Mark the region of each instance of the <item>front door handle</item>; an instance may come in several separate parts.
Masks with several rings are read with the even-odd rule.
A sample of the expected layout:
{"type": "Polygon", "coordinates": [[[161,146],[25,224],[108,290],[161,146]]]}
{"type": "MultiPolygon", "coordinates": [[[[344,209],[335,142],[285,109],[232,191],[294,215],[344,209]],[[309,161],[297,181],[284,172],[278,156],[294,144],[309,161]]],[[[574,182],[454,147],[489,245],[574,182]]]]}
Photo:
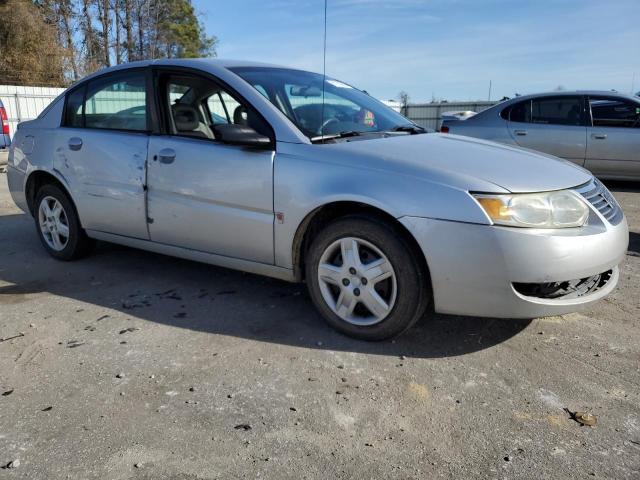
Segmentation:
{"type": "Polygon", "coordinates": [[[69,148],[73,151],[77,151],[80,150],[83,144],[82,139],[78,137],[73,137],[68,140],[68,144],[69,148]]]}
{"type": "Polygon", "coordinates": [[[596,139],[606,139],[607,137],[607,135],[603,133],[593,133],[592,135],[591,133],[591,138],[596,139]]]}
{"type": "Polygon", "coordinates": [[[515,131],[514,129],[514,134],[518,136],[526,136],[528,131],[520,129],[516,129],[515,131]]]}
{"type": "Polygon", "coordinates": [[[158,152],[158,157],[161,163],[168,164],[170,164],[174,162],[176,155],[176,153],[173,149],[169,148],[164,148],[158,152]]]}

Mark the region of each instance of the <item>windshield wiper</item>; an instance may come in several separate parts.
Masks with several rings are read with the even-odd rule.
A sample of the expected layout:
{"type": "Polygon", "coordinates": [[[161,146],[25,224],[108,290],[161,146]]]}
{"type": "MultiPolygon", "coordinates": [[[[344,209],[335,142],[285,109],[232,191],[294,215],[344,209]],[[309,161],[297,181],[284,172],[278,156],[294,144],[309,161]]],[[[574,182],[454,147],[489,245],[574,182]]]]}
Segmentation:
{"type": "Polygon", "coordinates": [[[397,132],[407,132],[411,134],[416,134],[427,133],[426,129],[417,125],[411,124],[408,124],[404,125],[399,125],[391,129],[390,131],[397,132]]]}
{"type": "Polygon", "coordinates": [[[359,136],[365,133],[369,133],[371,132],[349,131],[344,131],[337,134],[323,135],[310,138],[311,142],[314,142],[336,139],[341,138],[345,138],[359,136]]]}

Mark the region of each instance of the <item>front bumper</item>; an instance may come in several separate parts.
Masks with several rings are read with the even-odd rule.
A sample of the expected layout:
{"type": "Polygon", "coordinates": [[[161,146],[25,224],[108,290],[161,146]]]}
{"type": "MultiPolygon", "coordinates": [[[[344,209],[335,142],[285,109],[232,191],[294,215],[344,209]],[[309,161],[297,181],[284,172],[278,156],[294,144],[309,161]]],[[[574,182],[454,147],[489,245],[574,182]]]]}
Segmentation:
{"type": "Polygon", "coordinates": [[[507,318],[532,318],[569,313],[591,305],[607,295],[615,288],[619,277],[618,265],[624,257],[628,244],[628,230],[626,219],[614,226],[603,220],[595,224],[576,229],[548,230],[491,226],[403,216],[400,220],[416,238],[426,258],[430,271],[436,312],[442,313],[473,316],[507,318]],[[599,288],[577,297],[542,298],[524,295],[515,289],[513,284],[564,282],[604,273],[610,271],[607,282],[599,288]]]}

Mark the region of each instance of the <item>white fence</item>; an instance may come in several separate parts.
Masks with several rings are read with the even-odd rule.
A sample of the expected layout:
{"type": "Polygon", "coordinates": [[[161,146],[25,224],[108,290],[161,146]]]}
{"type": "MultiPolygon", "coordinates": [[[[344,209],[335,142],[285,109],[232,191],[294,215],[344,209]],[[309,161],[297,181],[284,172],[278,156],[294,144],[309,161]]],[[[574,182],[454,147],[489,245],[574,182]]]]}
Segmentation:
{"type": "Polygon", "coordinates": [[[402,114],[421,126],[424,127],[438,130],[441,125],[442,113],[452,111],[470,111],[479,112],[488,108],[496,104],[496,102],[484,101],[479,101],[475,102],[454,102],[438,103],[410,104],[401,110],[402,114]]]}
{"type": "MultiPolygon", "coordinates": [[[[61,88],[35,87],[22,86],[0,85],[0,99],[6,108],[10,127],[10,132],[12,136],[19,122],[36,118],[45,107],[65,89],[61,88]]],[[[402,114],[423,127],[439,129],[443,112],[452,111],[469,110],[479,112],[495,104],[497,102],[478,101],[476,102],[460,102],[438,103],[411,104],[404,108],[400,109],[402,114]]],[[[399,109],[397,104],[389,105],[395,109],[399,109]]]]}
{"type": "Polygon", "coordinates": [[[0,98],[7,112],[8,119],[10,130],[10,135],[13,136],[18,123],[24,121],[36,118],[64,89],[62,88],[37,87],[6,85],[0,85],[0,98]]]}

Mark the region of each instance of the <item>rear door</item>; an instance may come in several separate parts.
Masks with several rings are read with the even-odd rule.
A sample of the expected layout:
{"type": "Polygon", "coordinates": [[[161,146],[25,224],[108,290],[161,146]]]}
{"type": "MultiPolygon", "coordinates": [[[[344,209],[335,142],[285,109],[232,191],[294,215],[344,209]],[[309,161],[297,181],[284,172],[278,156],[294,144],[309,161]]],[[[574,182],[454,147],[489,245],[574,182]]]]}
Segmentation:
{"type": "Polygon", "coordinates": [[[569,160],[580,165],[584,165],[586,152],[586,128],[584,118],[584,100],[582,95],[564,95],[562,96],[547,96],[530,99],[514,104],[509,111],[509,131],[515,142],[520,146],[556,156],[569,160]]]}
{"type": "Polygon", "coordinates": [[[145,202],[145,183],[147,148],[149,136],[149,81],[146,69],[133,69],[105,75],[82,84],[67,95],[65,111],[62,126],[56,136],[55,168],[60,171],[70,184],[84,228],[143,239],[148,239],[145,202]]]}
{"type": "Polygon", "coordinates": [[[629,178],[640,178],[640,103],[625,98],[609,96],[588,96],[591,123],[587,128],[587,154],[586,167],[598,176],[629,178]]]}
{"type": "Polygon", "coordinates": [[[158,103],[163,114],[164,134],[151,136],[149,151],[148,189],[149,227],[151,241],[267,264],[274,264],[273,237],[274,220],[273,203],[273,162],[275,151],[223,144],[215,138],[215,126],[221,123],[245,124],[273,138],[271,129],[248,104],[210,77],[189,72],[158,69],[159,81],[158,103]]]}

